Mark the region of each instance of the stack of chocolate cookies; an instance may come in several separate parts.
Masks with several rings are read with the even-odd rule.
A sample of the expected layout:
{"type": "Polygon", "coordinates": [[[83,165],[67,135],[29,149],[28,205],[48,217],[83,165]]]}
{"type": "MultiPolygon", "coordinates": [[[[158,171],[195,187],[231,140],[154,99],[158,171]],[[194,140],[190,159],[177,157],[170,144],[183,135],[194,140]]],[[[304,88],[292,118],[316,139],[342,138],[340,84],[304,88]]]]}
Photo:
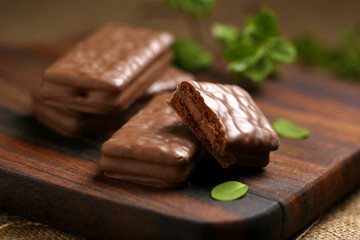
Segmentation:
{"type": "Polygon", "coordinates": [[[254,167],[265,167],[269,162],[269,153],[279,147],[278,136],[248,93],[236,85],[228,85],[217,83],[196,82],[193,76],[170,66],[172,55],[170,49],[173,39],[171,34],[152,30],[112,24],[107,24],[76,46],[46,70],[41,84],[34,94],[34,112],[36,117],[47,126],[62,134],[72,136],[99,133],[109,129],[118,129],[109,140],[102,145],[102,156],[98,165],[108,177],[140,184],[158,187],[177,187],[187,182],[194,168],[208,153],[212,154],[223,168],[254,167]],[[178,86],[175,92],[168,90],[173,90],[178,86]]]}
{"type": "Polygon", "coordinates": [[[180,81],[193,79],[192,75],[183,72],[171,66],[172,56],[170,49],[174,37],[169,33],[134,27],[111,24],[106,24],[100,28],[84,40],[80,42],[65,55],[50,66],[45,72],[40,86],[34,91],[33,98],[34,113],[39,120],[47,126],[64,135],[70,136],[89,135],[120,127],[147,102],[150,97],[159,92],[167,90],[173,90],[180,81]]]}

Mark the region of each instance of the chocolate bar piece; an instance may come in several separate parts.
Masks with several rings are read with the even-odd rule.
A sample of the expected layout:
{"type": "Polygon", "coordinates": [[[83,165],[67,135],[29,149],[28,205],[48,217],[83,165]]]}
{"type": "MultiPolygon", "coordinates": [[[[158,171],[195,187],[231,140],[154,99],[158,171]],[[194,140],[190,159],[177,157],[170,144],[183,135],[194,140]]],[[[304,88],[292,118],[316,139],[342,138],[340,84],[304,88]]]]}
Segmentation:
{"type": "Polygon", "coordinates": [[[106,114],[93,114],[74,111],[65,108],[46,105],[36,91],[33,92],[33,109],[35,117],[46,126],[63,135],[73,137],[104,133],[113,129],[118,129],[129,119],[143,107],[152,97],[161,92],[175,90],[176,86],[182,81],[187,80],[192,80],[195,78],[190,74],[182,71],[174,67],[171,66],[167,68],[157,81],[153,83],[146,91],[143,96],[128,108],[126,110],[114,113],[106,114]]]}
{"type": "Polygon", "coordinates": [[[45,71],[42,82],[37,92],[46,105],[61,107],[76,111],[97,114],[105,114],[126,109],[129,105],[142,95],[146,90],[161,74],[164,68],[171,62],[172,56],[170,48],[174,38],[169,33],[140,28],[110,24],[106,24],[83,41],[79,43],[65,55],[54,63],[45,71]]]}
{"type": "Polygon", "coordinates": [[[99,166],[107,176],[118,179],[135,183],[157,187],[175,187],[184,184],[189,178],[192,171],[201,158],[202,150],[203,149],[200,142],[187,126],[183,123],[181,119],[166,103],[165,99],[170,96],[169,92],[160,94],[152,99],[146,106],[133,117],[106,142],[102,146],[102,156],[99,162],[99,166]]]}
{"type": "Polygon", "coordinates": [[[269,152],[275,150],[279,147],[279,140],[277,135],[264,115],[246,91],[235,85],[227,85],[203,82],[183,81],[179,86],[172,96],[168,103],[179,115],[209,151],[217,160],[223,168],[235,167],[263,167],[267,165],[269,161],[269,152]]]}

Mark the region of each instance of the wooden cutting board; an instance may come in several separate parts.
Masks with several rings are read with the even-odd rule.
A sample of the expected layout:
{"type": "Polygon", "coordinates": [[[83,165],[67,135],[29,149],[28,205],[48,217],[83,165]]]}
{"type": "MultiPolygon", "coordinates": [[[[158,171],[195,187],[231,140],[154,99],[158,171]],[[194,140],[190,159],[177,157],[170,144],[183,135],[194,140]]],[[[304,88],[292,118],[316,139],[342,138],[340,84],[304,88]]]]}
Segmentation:
{"type": "MultiPolygon", "coordinates": [[[[229,172],[221,170],[210,158],[209,164],[198,169],[192,177],[191,185],[176,189],[157,189],[109,179],[102,174],[97,165],[100,155],[100,144],[108,138],[101,136],[78,139],[67,138],[59,135],[39,124],[31,115],[31,104],[30,91],[41,78],[42,71],[60,54],[68,47],[64,45],[16,49],[0,48],[0,208],[6,212],[49,224],[66,231],[88,237],[103,239],[258,239],[280,239],[289,237],[320,214],[360,182],[360,87],[307,71],[296,66],[285,68],[283,80],[262,83],[254,97],[256,102],[270,120],[285,118],[311,131],[310,137],[304,140],[281,139],[281,146],[279,150],[271,154],[271,162],[264,170],[245,172],[229,172]],[[240,181],[249,185],[249,191],[243,198],[229,202],[221,202],[211,199],[210,192],[214,185],[230,179],[240,181]]],[[[198,74],[199,78],[209,81],[222,76],[214,74],[198,74]]]]}

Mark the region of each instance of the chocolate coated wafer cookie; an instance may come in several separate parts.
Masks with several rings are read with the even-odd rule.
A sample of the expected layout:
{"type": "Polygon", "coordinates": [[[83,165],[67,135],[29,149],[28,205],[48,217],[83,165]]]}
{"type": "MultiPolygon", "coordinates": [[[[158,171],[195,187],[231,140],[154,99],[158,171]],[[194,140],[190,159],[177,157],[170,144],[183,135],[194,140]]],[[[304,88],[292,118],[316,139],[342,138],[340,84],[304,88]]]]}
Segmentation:
{"type": "Polygon", "coordinates": [[[172,56],[170,49],[173,39],[172,35],[168,33],[142,28],[111,24],[106,24],[84,40],[80,42],[66,54],[55,62],[45,71],[42,82],[38,89],[38,94],[43,100],[45,104],[65,108],[76,111],[97,114],[105,114],[126,109],[133,102],[142,95],[146,90],[161,74],[166,66],[171,62],[172,56]]]}
{"type": "Polygon", "coordinates": [[[277,135],[264,115],[246,91],[235,85],[230,85],[190,81],[184,81],[179,86],[172,96],[168,103],[179,115],[217,160],[223,168],[236,167],[263,167],[268,164],[270,151],[276,150],[279,146],[279,140],[277,135]]]}
{"type": "Polygon", "coordinates": [[[140,111],[133,117],[106,142],[102,146],[102,156],[99,162],[100,167],[107,176],[126,181],[157,187],[175,187],[183,184],[188,180],[191,173],[198,162],[202,159],[203,149],[201,143],[181,119],[165,102],[166,98],[170,96],[170,93],[164,93],[155,97],[140,111]]]}

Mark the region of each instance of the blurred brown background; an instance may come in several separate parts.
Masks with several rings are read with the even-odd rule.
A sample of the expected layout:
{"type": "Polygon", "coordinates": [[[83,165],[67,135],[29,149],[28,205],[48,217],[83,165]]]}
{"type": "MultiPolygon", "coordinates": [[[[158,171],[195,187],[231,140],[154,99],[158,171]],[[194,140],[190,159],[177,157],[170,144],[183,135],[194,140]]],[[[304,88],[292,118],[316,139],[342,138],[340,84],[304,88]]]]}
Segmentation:
{"type": "MultiPolygon", "coordinates": [[[[175,11],[167,9],[159,0],[134,0],[128,1],[122,0],[63,0],[59,1],[51,0],[0,0],[0,45],[14,45],[44,42],[53,42],[67,36],[84,32],[97,26],[106,21],[114,21],[170,30],[179,35],[188,35],[187,29],[181,14],[175,11]]],[[[255,12],[263,6],[273,9],[278,15],[281,26],[282,32],[289,37],[293,37],[304,31],[316,32],[319,36],[331,43],[335,43],[341,26],[353,25],[360,20],[360,0],[305,0],[301,1],[281,0],[219,0],[213,18],[216,21],[231,23],[242,27],[246,13],[255,12]]]]}

